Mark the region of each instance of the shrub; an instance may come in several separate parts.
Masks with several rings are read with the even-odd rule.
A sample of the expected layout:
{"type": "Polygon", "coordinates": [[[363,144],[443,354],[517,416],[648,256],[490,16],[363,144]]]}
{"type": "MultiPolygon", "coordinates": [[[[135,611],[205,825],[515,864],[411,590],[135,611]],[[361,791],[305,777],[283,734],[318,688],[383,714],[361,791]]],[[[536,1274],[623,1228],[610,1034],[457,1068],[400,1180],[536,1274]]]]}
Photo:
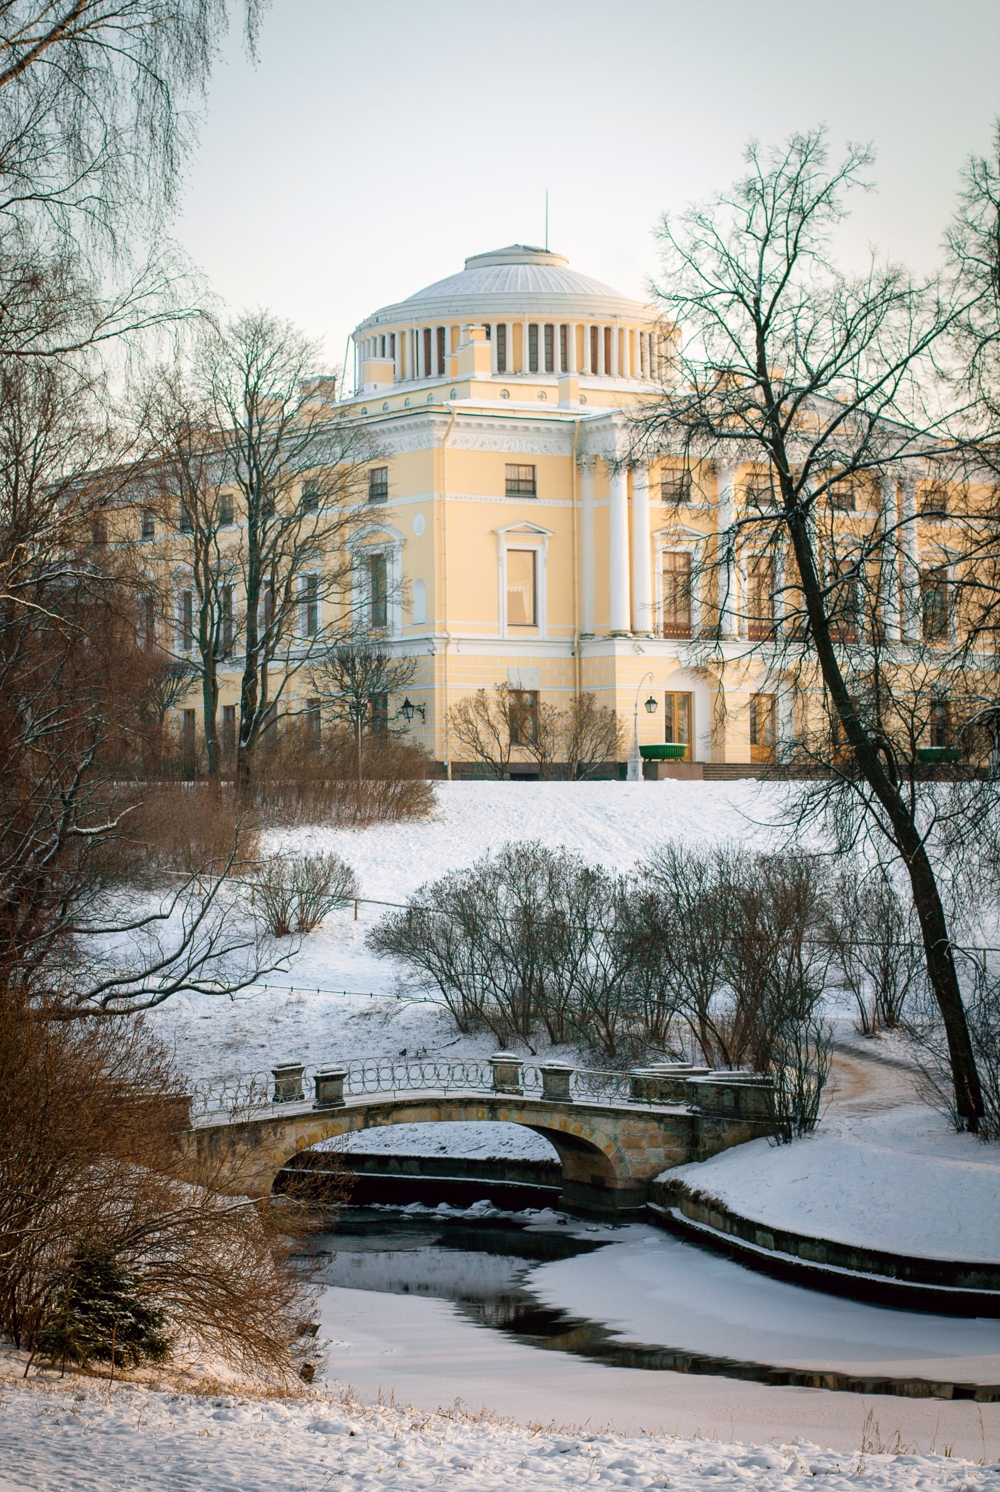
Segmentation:
{"type": "Polygon", "coordinates": [[[137,1277],[108,1255],[84,1255],[70,1260],[66,1273],[49,1300],[44,1326],[34,1336],[35,1353],[44,1360],[86,1368],[93,1360],[110,1363],[113,1376],[116,1365],[133,1368],[145,1362],[162,1363],[170,1357],[173,1343],[165,1333],[166,1311],[142,1295],[137,1277]]]}
{"type": "Polygon", "coordinates": [[[238,1149],[200,1156],[180,1142],[188,1111],[181,1080],[161,1043],[135,1018],[67,1022],[47,1020],[44,1012],[15,1006],[0,1002],[0,1304],[0,1335],[22,1349],[103,1361],[109,1316],[117,1312],[135,1350],[154,1351],[154,1338],[180,1339],[213,1351],[249,1377],[290,1381],[296,1369],[299,1324],[312,1308],[308,1281],[291,1257],[309,1220],[293,1202],[233,1196],[241,1187],[238,1149]]]}
{"type": "Polygon", "coordinates": [[[255,902],[271,934],[276,937],[287,936],[293,931],[304,933],[312,931],[332,909],[344,905],[359,895],[359,885],[352,868],[336,855],[322,853],[298,857],[276,854],[260,862],[248,878],[255,902]]]}

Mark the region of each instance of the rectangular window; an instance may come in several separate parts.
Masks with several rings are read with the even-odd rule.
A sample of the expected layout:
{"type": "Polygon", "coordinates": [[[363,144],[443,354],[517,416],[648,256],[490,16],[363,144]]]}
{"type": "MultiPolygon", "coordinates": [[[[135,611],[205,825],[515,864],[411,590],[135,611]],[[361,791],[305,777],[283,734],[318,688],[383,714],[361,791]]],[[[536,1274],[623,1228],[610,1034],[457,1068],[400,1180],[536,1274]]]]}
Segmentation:
{"type": "Polygon", "coordinates": [[[91,542],[93,547],[98,548],[102,548],[107,545],[108,539],[107,521],[102,515],[93,519],[91,526],[91,542]]]}
{"type": "Polygon", "coordinates": [[[830,499],[831,507],[838,511],[852,512],[856,510],[856,490],[854,481],[851,477],[833,482],[830,486],[830,499]]]}
{"type": "Polygon", "coordinates": [[[178,527],[180,533],[191,533],[193,530],[193,525],[189,509],[182,500],[179,505],[178,527]]]}
{"type": "Polygon", "coordinates": [[[438,376],[444,376],[445,372],[446,338],[446,329],[443,327],[437,327],[437,370],[438,376]]]}
{"type": "Polygon", "coordinates": [[[370,730],[376,734],[387,735],[389,728],[389,696],[385,693],[374,695],[370,702],[370,717],[369,722],[370,730]]]}
{"type": "Polygon", "coordinates": [[[691,473],[687,471],[663,470],[661,474],[661,500],[665,503],[673,504],[690,503],[692,499],[692,480],[691,473]]]}
{"type": "Polygon", "coordinates": [[[321,737],[321,700],[317,697],[310,697],[305,700],[305,706],[303,714],[303,721],[308,737],[317,743],[321,737]]]}
{"type": "Polygon", "coordinates": [[[227,658],[232,653],[234,641],[234,587],[230,585],[223,585],[220,590],[220,639],[222,655],[227,658]]]}
{"type": "Polygon", "coordinates": [[[516,496],[537,497],[536,467],[532,465],[515,464],[507,463],[506,471],[505,496],[516,496]]]}
{"type": "Polygon", "coordinates": [[[307,637],[314,637],[319,630],[320,601],[318,576],[308,576],[304,578],[303,589],[303,635],[307,637]]]}
{"type": "Polygon", "coordinates": [[[182,709],[181,714],[181,737],[182,749],[186,760],[190,760],[194,753],[196,725],[196,713],[194,709],[182,709]]]}
{"type": "Polygon", "coordinates": [[[669,638],[687,638],[691,636],[692,626],[692,616],[691,599],[692,595],[691,556],[687,553],[665,552],[663,556],[663,636],[669,638]]]}
{"type": "Polygon", "coordinates": [[[590,329],[590,372],[596,375],[599,371],[599,329],[593,325],[590,329]]]}
{"type": "Polygon", "coordinates": [[[155,517],[153,511],[149,509],[143,509],[141,517],[141,539],[148,540],[155,538],[155,517]]]}
{"type": "Polygon", "coordinates": [[[537,626],[536,595],[536,553],[535,549],[525,550],[508,549],[506,553],[506,567],[507,571],[506,594],[507,626],[537,626]]]}
{"type": "Polygon", "coordinates": [[[937,748],[946,748],[952,745],[951,734],[950,707],[948,701],[936,701],[931,706],[929,726],[930,742],[931,746],[937,748]]]}
{"type": "Polygon", "coordinates": [[[923,485],[918,496],[917,506],[919,516],[925,519],[943,518],[947,516],[949,509],[949,492],[948,485],[944,482],[932,482],[923,485]]]}
{"type": "Polygon", "coordinates": [[[564,324],[559,326],[560,366],[560,371],[564,373],[568,372],[569,368],[568,353],[568,327],[564,324]]]}
{"type": "Polygon", "coordinates": [[[539,368],[538,351],[538,324],[529,324],[528,329],[528,372],[538,372],[539,368]]]}
{"type": "Polygon", "coordinates": [[[193,593],[189,590],[185,590],[180,593],[179,602],[179,643],[181,651],[191,651],[194,646],[193,603],[193,593]]]}
{"type": "Polygon", "coordinates": [[[604,372],[606,376],[610,376],[612,369],[612,329],[609,327],[604,327],[604,372]]]}
{"type": "Polygon", "coordinates": [[[388,500],[388,467],[383,467],[370,468],[368,475],[368,502],[383,502],[388,500]]]}
{"type": "Polygon", "coordinates": [[[370,625],[372,629],[386,629],[388,619],[387,594],[387,557],[383,554],[377,554],[370,557],[368,564],[369,581],[370,625]]]}
{"type": "Polygon", "coordinates": [[[318,485],[314,480],[303,484],[302,493],[302,508],[306,511],[317,511],[320,505],[320,493],[318,485]]]}
{"type": "Polygon", "coordinates": [[[774,562],[770,557],[753,556],[748,560],[747,575],[748,588],[747,625],[748,638],[752,640],[763,640],[774,636],[775,605],[774,591],[775,585],[775,571],[774,562]]]}
{"type": "Polygon", "coordinates": [[[222,492],[219,496],[219,521],[221,526],[231,526],[234,521],[234,501],[233,494],[229,492],[222,492]]]}
{"type": "Polygon", "coordinates": [[[231,752],[235,750],[236,742],[236,707],[232,705],[223,705],[222,710],[222,744],[224,750],[231,752]]]}
{"type": "Polygon", "coordinates": [[[763,510],[773,508],[777,501],[777,495],[771,474],[752,474],[746,478],[744,486],[744,495],[747,506],[763,510]]]}
{"type": "Polygon", "coordinates": [[[765,762],[773,760],[776,741],[776,696],[760,693],[750,696],[750,762],[765,762]]]}
{"type": "Polygon", "coordinates": [[[949,584],[945,575],[933,570],[921,571],[920,586],[923,639],[928,642],[941,643],[948,641],[950,626],[950,605],[949,584]]]}
{"type": "Polygon", "coordinates": [[[147,595],[140,598],[140,618],[141,646],[148,651],[153,649],[156,644],[156,615],[155,598],[151,595],[147,595]]]}
{"type": "Polygon", "coordinates": [[[550,373],[555,371],[555,354],[554,339],[555,329],[553,325],[547,323],[544,327],[544,370],[550,373]]]}
{"type": "Polygon", "coordinates": [[[827,578],[827,584],[830,588],[827,603],[831,620],[831,631],[834,638],[841,643],[852,643],[857,641],[862,624],[862,614],[859,577],[854,566],[846,562],[840,572],[831,569],[827,578]]]}
{"type": "Polygon", "coordinates": [[[665,698],[665,742],[685,745],[684,759],[689,760],[691,756],[691,695],[687,693],[666,693],[665,698]]]}
{"type": "Polygon", "coordinates": [[[505,323],[498,323],[496,331],[496,364],[498,373],[505,373],[507,369],[507,328],[505,323]]]}
{"type": "Polygon", "coordinates": [[[538,693],[533,691],[511,689],[509,693],[509,729],[511,746],[527,746],[533,744],[537,737],[538,693]]]}
{"type": "Polygon", "coordinates": [[[431,376],[432,364],[432,334],[430,328],[424,328],[423,333],[423,377],[428,378],[431,376]]]}

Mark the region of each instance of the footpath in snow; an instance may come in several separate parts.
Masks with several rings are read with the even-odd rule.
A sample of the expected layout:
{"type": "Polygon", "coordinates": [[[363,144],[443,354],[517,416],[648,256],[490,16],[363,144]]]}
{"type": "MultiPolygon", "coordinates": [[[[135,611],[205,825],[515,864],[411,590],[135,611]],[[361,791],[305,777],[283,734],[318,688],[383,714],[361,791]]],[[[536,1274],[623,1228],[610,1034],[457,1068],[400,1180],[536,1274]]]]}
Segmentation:
{"type": "Polygon", "coordinates": [[[828,1240],[906,1255],[974,1262],[1000,1263],[1000,1146],[982,1144],[972,1136],[954,1132],[943,1115],[917,1100],[913,1074],[872,1057],[882,1043],[863,1043],[858,1039],[835,1057],[830,1104],[815,1134],[782,1147],[758,1140],[730,1149],[704,1162],[679,1167],[663,1174],[721,1201],[730,1210],[754,1221],[828,1240]]]}
{"type": "Polygon", "coordinates": [[[1000,1492],[1000,1465],[978,1465],[937,1454],[835,1453],[807,1443],[752,1445],[652,1436],[629,1439],[600,1433],[526,1429],[487,1415],[415,1411],[387,1403],[363,1409],[350,1395],[262,1401],[235,1397],[203,1398],[124,1385],[107,1386],[79,1380],[66,1384],[5,1382],[0,1391],[0,1489],[4,1492],[200,1492],[314,1492],[332,1488],[418,1489],[444,1486],[462,1492],[505,1492],[512,1487],[531,1492],[582,1487],[669,1488],[673,1492],[703,1492],[706,1486],[743,1492],[795,1492],[821,1484],[829,1492],[917,1492],[934,1487],[962,1492],[1000,1492]]]}

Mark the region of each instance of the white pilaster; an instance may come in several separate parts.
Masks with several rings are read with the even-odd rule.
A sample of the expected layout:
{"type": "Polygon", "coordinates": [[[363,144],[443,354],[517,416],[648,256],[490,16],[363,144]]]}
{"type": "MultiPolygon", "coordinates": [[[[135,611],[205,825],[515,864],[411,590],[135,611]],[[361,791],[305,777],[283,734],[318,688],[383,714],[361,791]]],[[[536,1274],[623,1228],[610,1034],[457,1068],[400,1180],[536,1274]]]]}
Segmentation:
{"type": "Polygon", "coordinates": [[[907,473],[902,480],[901,529],[902,589],[902,633],[904,641],[919,641],[921,634],[921,617],[919,575],[916,490],[916,481],[914,475],[907,473]]]}
{"type": "Polygon", "coordinates": [[[581,631],[584,636],[592,636],[594,632],[594,521],[593,510],[595,457],[582,455],[579,459],[580,474],[581,528],[581,631]]]}
{"type": "Polygon", "coordinates": [[[717,477],[717,524],[719,551],[717,559],[718,623],[720,634],[726,638],[736,634],[736,571],[732,529],[734,521],[735,495],[735,467],[718,465],[716,469],[717,477]]]}
{"type": "Polygon", "coordinates": [[[886,640],[891,643],[899,641],[901,624],[899,585],[899,539],[897,501],[898,476],[894,471],[883,476],[881,484],[881,522],[884,538],[881,556],[880,579],[882,623],[886,640]]]}
{"type": "Polygon", "coordinates": [[[614,635],[628,635],[630,628],[629,533],[627,487],[627,475],[625,467],[609,462],[610,496],[609,574],[610,586],[610,632],[614,635]]]}
{"type": "Polygon", "coordinates": [[[632,484],[632,631],[652,636],[653,620],[648,466],[643,464],[633,468],[632,484]]]}

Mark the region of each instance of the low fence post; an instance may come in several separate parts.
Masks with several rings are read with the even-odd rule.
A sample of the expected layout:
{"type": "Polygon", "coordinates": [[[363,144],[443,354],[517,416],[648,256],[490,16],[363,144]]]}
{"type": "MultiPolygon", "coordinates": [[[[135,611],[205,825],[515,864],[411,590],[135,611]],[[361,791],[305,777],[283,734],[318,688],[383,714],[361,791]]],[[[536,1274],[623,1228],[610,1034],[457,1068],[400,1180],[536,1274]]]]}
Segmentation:
{"type": "Polygon", "coordinates": [[[348,1073],[348,1068],[334,1068],[315,1073],[315,1096],[314,1109],[342,1106],[346,1103],[343,1090],[348,1073]]]}
{"type": "Polygon", "coordinates": [[[302,1082],[304,1070],[304,1063],[291,1062],[278,1065],[271,1070],[274,1081],[273,1100],[274,1104],[300,1101],[304,1098],[302,1082]]]}
{"type": "Polygon", "coordinates": [[[488,1060],[492,1069],[493,1088],[494,1092],[520,1095],[524,1092],[520,1084],[521,1074],[521,1059],[516,1053],[502,1051],[493,1054],[488,1060]]]}
{"type": "Polygon", "coordinates": [[[572,1064],[556,1061],[539,1065],[543,1087],[542,1095],[545,1100],[559,1102],[571,1102],[571,1081],[574,1070],[572,1064]]]}

